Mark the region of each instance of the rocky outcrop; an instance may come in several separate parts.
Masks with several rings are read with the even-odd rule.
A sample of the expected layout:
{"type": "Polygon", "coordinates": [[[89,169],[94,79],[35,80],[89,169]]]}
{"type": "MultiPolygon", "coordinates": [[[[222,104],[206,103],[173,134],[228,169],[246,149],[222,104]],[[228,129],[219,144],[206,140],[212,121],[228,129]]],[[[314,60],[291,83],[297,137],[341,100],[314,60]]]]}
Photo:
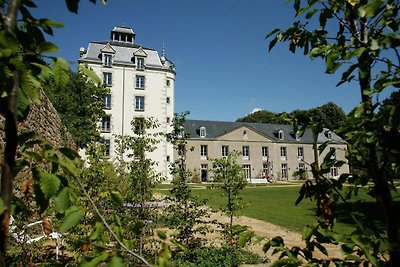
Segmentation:
{"type": "MultiPolygon", "coordinates": [[[[34,131],[39,138],[42,138],[52,144],[55,148],[66,147],[76,149],[76,146],[71,136],[66,128],[63,124],[56,110],[50,101],[42,91],[40,97],[39,103],[32,104],[28,115],[26,119],[18,125],[18,129],[19,133],[30,131],[34,131]]],[[[4,149],[4,119],[5,118],[1,117],[0,122],[0,135],[1,145],[4,149]]]]}

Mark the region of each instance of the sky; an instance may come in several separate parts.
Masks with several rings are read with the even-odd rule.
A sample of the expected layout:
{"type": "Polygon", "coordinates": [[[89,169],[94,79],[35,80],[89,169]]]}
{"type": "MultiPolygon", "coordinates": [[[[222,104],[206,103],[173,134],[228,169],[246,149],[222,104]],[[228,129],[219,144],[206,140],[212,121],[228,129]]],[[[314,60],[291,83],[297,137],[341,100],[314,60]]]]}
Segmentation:
{"type": "Polygon", "coordinates": [[[190,111],[189,119],[233,121],[250,113],[255,109],[264,109],[274,112],[288,112],[298,109],[310,109],[332,101],[341,107],[347,114],[361,101],[356,83],[336,87],[342,72],[334,75],[325,74],[324,62],[320,60],[311,60],[300,52],[292,54],[285,43],[277,44],[272,51],[268,52],[269,41],[264,38],[274,28],[284,29],[296,21],[292,4],[284,0],[141,0],[108,0],[105,6],[98,0],[96,6],[87,0],[81,0],[78,14],[68,12],[64,0],[38,0],[36,9],[31,12],[36,17],[48,18],[64,24],[64,28],[55,29],[53,37],[48,38],[60,48],[56,56],[64,57],[76,68],[80,47],[87,47],[90,41],[108,41],[112,27],[121,25],[133,28],[136,34],[135,42],[161,52],[164,45],[167,58],[176,64],[175,100],[175,112],[190,111]]]}

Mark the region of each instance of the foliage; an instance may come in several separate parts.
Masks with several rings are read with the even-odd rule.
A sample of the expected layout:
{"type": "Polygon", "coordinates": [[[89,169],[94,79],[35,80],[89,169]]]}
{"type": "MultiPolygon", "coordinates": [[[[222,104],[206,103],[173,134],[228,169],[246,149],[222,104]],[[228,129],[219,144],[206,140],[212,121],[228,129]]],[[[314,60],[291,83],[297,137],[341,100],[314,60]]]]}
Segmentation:
{"type": "Polygon", "coordinates": [[[44,87],[46,95],[50,100],[58,112],[63,123],[66,127],[79,147],[85,147],[91,141],[98,141],[100,137],[98,130],[97,124],[101,117],[105,114],[103,110],[104,106],[104,97],[109,93],[109,89],[96,80],[89,79],[83,72],[84,66],[80,66],[80,70],[77,72],[71,72],[67,84],[56,84],[53,78],[48,80],[44,87]]]}
{"type": "MultiPolygon", "coordinates": [[[[340,132],[348,143],[348,162],[362,171],[359,175],[342,175],[338,181],[329,181],[323,177],[324,171],[333,163],[327,157],[319,168],[314,168],[313,177],[323,182],[317,185],[307,183],[303,186],[299,200],[304,196],[315,197],[321,208],[329,208],[323,214],[331,213],[332,218],[328,225],[324,219],[304,237],[307,247],[301,256],[310,264],[329,264],[359,266],[400,265],[400,251],[399,214],[392,197],[393,179],[398,178],[399,154],[399,104],[391,101],[381,102],[382,93],[393,90],[397,92],[400,82],[399,75],[400,63],[398,58],[399,36],[398,32],[400,23],[398,16],[400,6],[397,1],[371,0],[311,0],[305,1],[293,0],[296,16],[303,18],[285,30],[276,29],[268,34],[266,38],[272,38],[269,45],[270,50],[279,42],[288,42],[290,51],[294,53],[298,48],[312,58],[320,58],[325,61],[326,73],[331,74],[344,67],[344,71],[338,85],[354,81],[358,82],[361,102],[348,117],[340,132]],[[365,214],[350,213],[355,223],[353,234],[345,237],[337,236],[329,227],[335,216],[333,208],[338,197],[345,201],[353,195],[342,196],[338,190],[343,182],[347,182],[356,187],[367,187],[370,194],[376,198],[386,222],[386,230],[383,234],[377,230],[374,224],[370,225],[365,214]],[[312,252],[315,247],[325,253],[323,243],[334,243],[341,242],[345,257],[339,260],[329,259],[319,262],[312,252]],[[376,112],[380,107],[383,112],[376,112]]],[[[282,264],[293,259],[293,266],[298,266],[300,262],[294,262],[300,255],[299,248],[283,249],[279,241],[277,252],[281,252],[281,259],[275,264],[282,264]]],[[[318,150],[323,151],[325,145],[318,150]]]]}
{"type": "Polygon", "coordinates": [[[255,112],[237,120],[239,122],[267,123],[286,124],[284,117],[289,116],[295,117],[300,125],[304,125],[311,118],[316,122],[320,123],[322,127],[327,128],[332,130],[336,130],[343,125],[346,117],[344,111],[336,103],[330,102],[321,106],[307,110],[301,110],[297,109],[292,111],[288,113],[274,113],[266,110],[262,110],[255,112]]]}
{"type": "Polygon", "coordinates": [[[199,225],[203,223],[203,218],[208,215],[208,211],[203,207],[206,201],[201,201],[193,195],[191,190],[187,183],[192,175],[186,168],[186,164],[187,134],[184,130],[184,124],[187,113],[180,114],[175,114],[173,121],[173,131],[167,136],[174,148],[177,152],[178,156],[170,168],[171,172],[174,177],[172,190],[171,188],[169,200],[174,204],[169,206],[166,211],[168,212],[166,222],[169,227],[177,231],[176,236],[177,241],[185,245],[189,251],[201,245],[201,239],[195,236],[196,233],[204,233],[208,231],[208,229],[199,225]]]}
{"type": "Polygon", "coordinates": [[[173,259],[176,266],[180,266],[185,267],[189,266],[198,267],[196,266],[207,267],[218,266],[225,267],[238,266],[244,264],[257,264],[261,262],[261,260],[258,254],[249,251],[245,249],[234,249],[229,246],[223,246],[219,248],[215,247],[205,248],[197,250],[193,259],[189,263],[185,258],[181,259],[177,257],[173,259]]]}
{"type": "Polygon", "coordinates": [[[226,158],[212,159],[213,169],[212,168],[213,176],[213,181],[223,182],[220,184],[216,184],[212,186],[221,190],[226,198],[226,204],[223,210],[230,218],[229,224],[227,227],[227,235],[228,243],[233,244],[237,242],[238,235],[234,235],[234,230],[233,219],[243,207],[241,192],[243,190],[247,183],[243,176],[243,172],[241,166],[235,162],[239,154],[235,151],[230,153],[226,158]]]}
{"type": "Polygon", "coordinates": [[[148,255],[154,256],[155,251],[149,251],[151,238],[154,235],[153,230],[157,222],[157,205],[154,205],[154,198],[153,193],[156,183],[164,180],[159,173],[155,172],[154,168],[156,163],[149,157],[148,153],[153,152],[163,134],[153,131],[159,127],[159,123],[154,118],[146,118],[138,117],[133,119],[131,123],[133,135],[125,136],[116,136],[116,142],[118,145],[117,150],[120,154],[119,159],[119,178],[126,186],[121,192],[129,208],[120,212],[121,221],[125,226],[126,234],[137,244],[134,246],[139,248],[138,254],[142,256],[144,248],[147,247],[148,255]],[[127,161],[122,158],[124,153],[127,161]]]}

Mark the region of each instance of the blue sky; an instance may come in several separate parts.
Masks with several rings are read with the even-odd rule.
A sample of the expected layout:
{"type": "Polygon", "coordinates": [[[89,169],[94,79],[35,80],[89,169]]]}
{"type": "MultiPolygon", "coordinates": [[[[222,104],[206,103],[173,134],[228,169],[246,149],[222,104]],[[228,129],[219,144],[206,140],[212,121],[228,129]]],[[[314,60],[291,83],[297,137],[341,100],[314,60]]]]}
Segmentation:
{"type": "Polygon", "coordinates": [[[295,21],[292,3],[286,4],[286,0],[253,0],[249,1],[229,0],[148,0],[144,1],[128,0],[108,0],[106,5],[99,3],[95,5],[86,0],[81,0],[78,15],[67,12],[65,0],[42,0],[37,2],[38,8],[31,13],[38,17],[45,17],[63,23],[66,27],[55,30],[54,36],[49,39],[58,45],[60,50],[57,55],[65,58],[76,66],[80,47],[87,47],[89,41],[108,40],[112,28],[118,24],[133,28],[136,34],[136,43],[161,51],[164,43],[167,57],[176,64],[175,105],[175,112],[190,111],[189,119],[199,119],[233,121],[249,113],[256,108],[279,112],[313,108],[331,101],[339,105],[347,112],[357,105],[360,99],[356,83],[339,87],[335,86],[342,74],[332,75],[324,74],[324,63],[320,60],[312,61],[301,53],[293,54],[289,52],[286,44],[278,44],[272,51],[268,53],[268,43],[265,39],[266,34],[276,27],[285,28],[295,21]]]}

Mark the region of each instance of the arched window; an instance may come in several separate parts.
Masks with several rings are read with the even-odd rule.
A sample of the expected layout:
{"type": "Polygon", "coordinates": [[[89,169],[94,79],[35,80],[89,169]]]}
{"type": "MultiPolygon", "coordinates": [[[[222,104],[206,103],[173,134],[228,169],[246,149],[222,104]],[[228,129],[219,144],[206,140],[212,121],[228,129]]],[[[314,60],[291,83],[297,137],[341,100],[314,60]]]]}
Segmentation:
{"type": "Polygon", "coordinates": [[[285,139],[284,138],[284,134],[283,130],[279,130],[278,133],[278,138],[281,140],[285,139]]]}
{"type": "Polygon", "coordinates": [[[206,136],[206,129],[203,125],[201,128],[200,126],[200,136],[201,138],[205,138],[206,136]]]}

